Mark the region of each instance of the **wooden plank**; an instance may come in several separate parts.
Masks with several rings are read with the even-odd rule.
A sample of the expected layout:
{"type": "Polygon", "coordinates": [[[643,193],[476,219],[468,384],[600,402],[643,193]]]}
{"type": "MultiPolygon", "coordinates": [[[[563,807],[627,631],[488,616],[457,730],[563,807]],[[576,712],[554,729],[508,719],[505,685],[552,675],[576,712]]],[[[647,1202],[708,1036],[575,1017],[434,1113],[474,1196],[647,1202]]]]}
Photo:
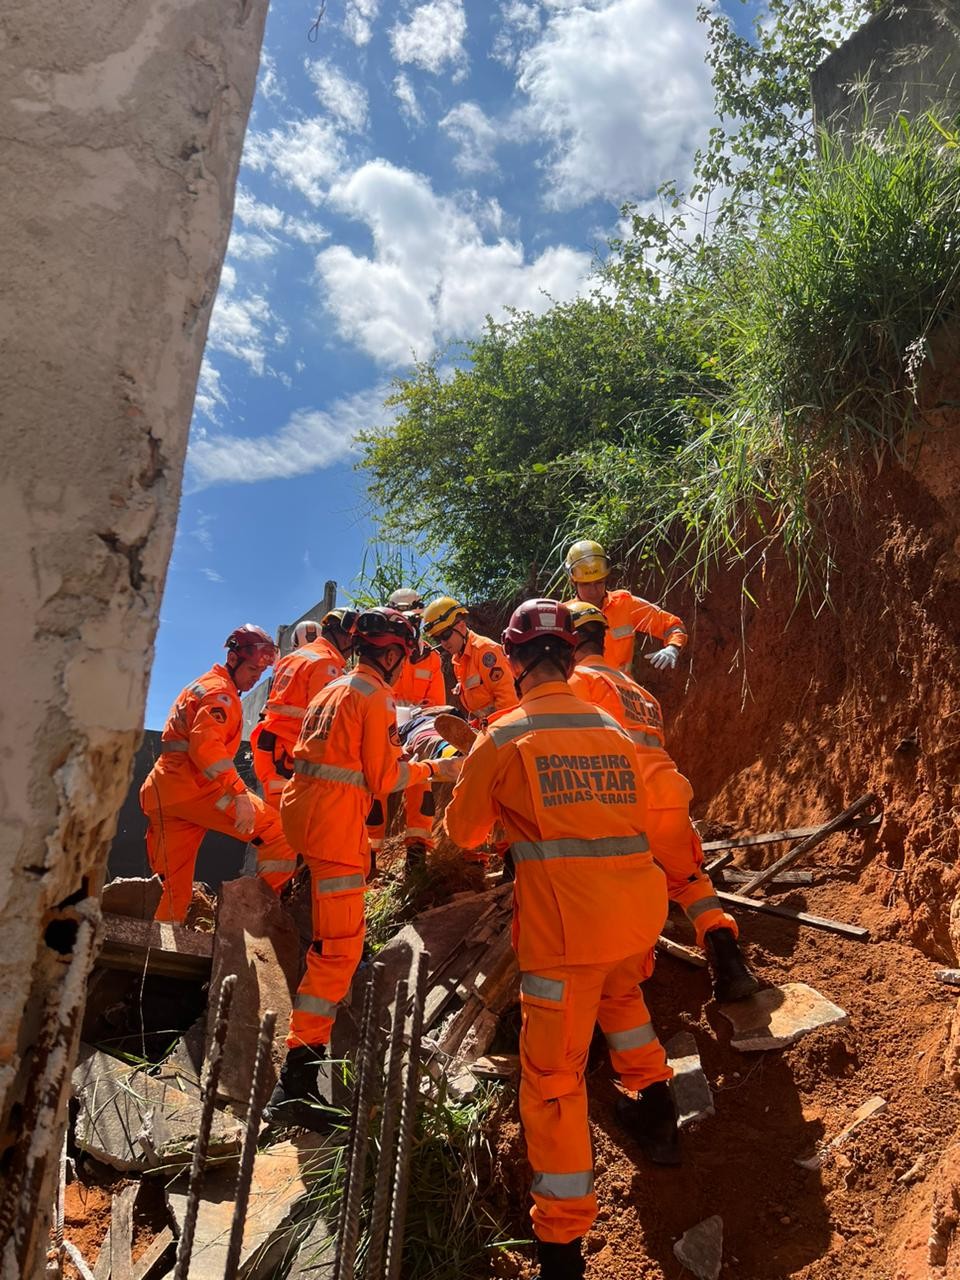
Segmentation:
{"type": "MultiPolygon", "coordinates": [[[[720,872],[732,861],[734,856],[733,852],[727,852],[710,861],[704,865],[704,870],[708,875],[712,875],[716,872],[720,872]]],[[[708,846],[703,846],[705,852],[708,846]]]]}
{"type": "Polygon", "coordinates": [[[673,958],[680,960],[695,967],[702,968],[706,967],[707,962],[702,953],[661,935],[656,944],[656,948],[673,958]]]}
{"type": "Polygon", "coordinates": [[[135,1184],[124,1188],[112,1198],[112,1205],[110,1231],[110,1280],[134,1280],[134,1272],[131,1253],[133,1230],[133,1209],[139,1187],[135,1184]]]}
{"type": "Polygon", "coordinates": [[[743,896],[748,896],[765,883],[775,878],[777,873],[785,869],[821,843],[827,838],[847,825],[855,818],[866,811],[875,811],[881,803],[875,793],[867,792],[841,813],[820,827],[815,832],[795,846],[769,867],[757,873],[743,888],[743,896]]]}
{"type": "Polygon", "coordinates": [[[154,1239],[143,1254],[134,1263],[135,1280],[147,1280],[150,1274],[174,1243],[174,1236],[172,1230],[166,1226],[154,1239]]]}
{"type": "MultiPolygon", "coordinates": [[[[786,870],[778,874],[775,881],[768,882],[772,888],[776,884],[781,884],[786,886],[809,885],[813,884],[814,874],[811,870],[786,870]]],[[[731,867],[721,869],[718,875],[722,881],[728,881],[733,884],[746,883],[755,875],[754,871],[731,867]]]]}
{"type": "MultiPolygon", "coordinates": [[[[752,835],[741,836],[703,843],[703,852],[709,853],[757,846],[806,838],[818,832],[822,827],[816,826],[805,827],[752,835]]],[[[846,825],[851,828],[867,828],[879,825],[882,819],[881,815],[859,816],[846,825]]]]}
{"type": "Polygon", "coordinates": [[[518,1074],[520,1069],[520,1059],[518,1054],[502,1054],[498,1055],[486,1055],[479,1058],[470,1064],[470,1069],[476,1076],[493,1079],[508,1079],[518,1074]]]}
{"type": "Polygon", "coordinates": [[[751,899],[739,894],[717,890],[716,895],[721,901],[730,905],[774,916],[857,940],[869,940],[869,931],[865,928],[791,909],[760,900],[751,899]]]}
{"type": "Polygon", "coordinates": [[[94,1269],[94,1280],[110,1280],[111,1264],[111,1232],[109,1226],[102,1242],[96,1265],[94,1269]]]}
{"type": "Polygon", "coordinates": [[[96,963],[108,968],[153,973],[173,977],[206,979],[212,970],[213,934],[201,933],[176,924],[103,914],[104,942],[96,963]]]}

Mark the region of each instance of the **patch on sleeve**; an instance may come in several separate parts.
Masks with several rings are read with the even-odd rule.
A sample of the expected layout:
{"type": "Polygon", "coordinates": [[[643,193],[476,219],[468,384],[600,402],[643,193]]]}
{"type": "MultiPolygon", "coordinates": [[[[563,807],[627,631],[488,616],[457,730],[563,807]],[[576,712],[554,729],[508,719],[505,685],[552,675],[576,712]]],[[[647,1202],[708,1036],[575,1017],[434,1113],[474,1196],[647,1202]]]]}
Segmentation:
{"type": "Polygon", "coordinates": [[[499,681],[503,676],[503,669],[498,667],[490,672],[490,679],[494,682],[499,681]]]}
{"type": "Polygon", "coordinates": [[[221,707],[213,707],[210,711],[211,716],[216,720],[222,724],[226,724],[226,714],[221,707]]]}
{"type": "Polygon", "coordinates": [[[496,666],[497,657],[493,651],[488,651],[483,654],[482,661],[483,665],[489,668],[496,666]]]}
{"type": "Polygon", "coordinates": [[[217,700],[226,705],[229,706],[232,704],[232,700],[231,696],[223,693],[217,695],[217,700]]]}
{"type": "Polygon", "coordinates": [[[401,746],[398,730],[396,723],[395,722],[391,724],[389,732],[389,738],[391,745],[397,747],[401,746]]]}

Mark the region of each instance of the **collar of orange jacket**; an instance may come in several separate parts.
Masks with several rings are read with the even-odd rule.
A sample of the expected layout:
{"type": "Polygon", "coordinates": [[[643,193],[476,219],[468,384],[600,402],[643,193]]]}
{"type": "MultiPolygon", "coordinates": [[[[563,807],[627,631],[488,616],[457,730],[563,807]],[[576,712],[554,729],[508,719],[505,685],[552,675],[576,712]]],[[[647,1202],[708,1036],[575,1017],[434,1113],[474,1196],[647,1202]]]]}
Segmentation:
{"type": "Polygon", "coordinates": [[[520,699],[520,704],[525,704],[538,698],[548,696],[565,695],[577,697],[566,681],[558,680],[546,682],[523,694],[520,699]]]}
{"type": "Polygon", "coordinates": [[[358,673],[361,672],[366,676],[373,678],[376,682],[386,688],[391,688],[380,671],[374,666],[362,660],[359,660],[355,669],[358,673]]]}

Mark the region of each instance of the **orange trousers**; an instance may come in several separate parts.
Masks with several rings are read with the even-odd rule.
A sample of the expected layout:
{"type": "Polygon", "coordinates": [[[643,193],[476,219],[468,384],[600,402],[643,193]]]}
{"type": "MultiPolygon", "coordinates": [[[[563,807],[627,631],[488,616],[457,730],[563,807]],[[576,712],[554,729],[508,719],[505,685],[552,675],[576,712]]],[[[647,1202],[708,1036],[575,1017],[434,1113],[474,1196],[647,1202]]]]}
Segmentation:
{"type": "Polygon", "coordinates": [[[520,1041],[521,1073],[519,1101],[529,1160],[534,1172],[531,1190],[534,1203],[531,1215],[536,1236],[545,1242],[566,1243],[587,1233],[597,1214],[585,1079],[587,1057],[596,1021],[607,1038],[613,1068],[628,1091],[638,1091],[673,1075],[655,1032],[639,984],[653,972],[654,958],[651,951],[603,966],[566,966],[521,975],[522,1027],[520,1041]]]}
{"type": "MultiPolygon", "coordinates": [[[[155,916],[157,920],[183,922],[190,904],[197,853],[207,831],[213,830],[240,839],[234,823],[234,805],[213,795],[165,803],[149,775],[140,792],[141,806],[148,820],[146,840],[148,862],[152,871],[163,880],[163,891],[155,916]]],[[[255,811],[254,829],[249,838],[257,851],[257,873],[277,894],[292,876],[296,863],[295,855],[285,839],[278,814],[256,795],[248,792],[255,811]]]]}
{"type": "Polygon", "coordinates": [[[738,927],[734,918],[725,911],[709,877],[703,870],[703,854],[701,842],[690,821],[688,807],[648,809],[646,828],[652,854],[666,875],[669,898],[679,904],[695,927],[697,942],[702,948],[706,933],[717,928],[729,928],[738,937],[738,927]]]}
{"type": "Polygon", "coordinates": [[[280,802],[283,790],[289,780],[293,775],[293,759],[279,740],[270,734],[267,740],[272,742],[268,748],[263,740],[259,725],[254,731],[251,737],[252,758],[254,771],[261,786],[264,800],[271,808],[279,812],[280,802]]]}
{"type": "MultiPolygon", "coordinates": [[[[435,807],[432,785],[427,781],[412,784],[403,791],[403,799],[405,822],[404,835],[406,847],[419,843],[425,845],[428,850],[434,848],[433,825],[435,807]]],[[[377,852],[382,848],[386,833],[388,806],[388,796],[381,796],[374,799],[366,821],[368,838],[372,849],[377,852]]]]}

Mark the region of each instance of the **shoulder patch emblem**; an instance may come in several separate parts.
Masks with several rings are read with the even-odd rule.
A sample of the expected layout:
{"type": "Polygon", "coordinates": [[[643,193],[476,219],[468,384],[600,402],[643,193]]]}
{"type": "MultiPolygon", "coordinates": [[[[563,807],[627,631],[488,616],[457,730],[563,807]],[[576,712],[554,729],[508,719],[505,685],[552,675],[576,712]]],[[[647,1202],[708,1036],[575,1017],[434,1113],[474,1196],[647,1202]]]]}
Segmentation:
{"type": "Polygon", "coordinates": [[[396,722],[390,725],[389,738],[391,744],[396,747],[400,747],[401,743],[396,722]]]}
{"type": "Polygon", "coordinates": [[[226,694],[217,694],[218,701],[219,701],[229,706],[232,704],[232,699],[230,695],[226,694]]]}
{"type": "Polygon", "coordinates": [[[485,667],[490,668],[495,667],[497,659],[495,653],[492,651],[486,651],[482,658],[482,663],[485,667]]]}
{"type": "Polygon", "coordinates": [[[226,713],[219,707],[212,707],[210,713],[213,718],[222,724],[226,722],[226,713]]]}
{"type": "Polygon", "coordinates": [[[490,677],[491,681],[499,681],[503,676],[503,669],[498,667],[490,672],[490,677]]]}

